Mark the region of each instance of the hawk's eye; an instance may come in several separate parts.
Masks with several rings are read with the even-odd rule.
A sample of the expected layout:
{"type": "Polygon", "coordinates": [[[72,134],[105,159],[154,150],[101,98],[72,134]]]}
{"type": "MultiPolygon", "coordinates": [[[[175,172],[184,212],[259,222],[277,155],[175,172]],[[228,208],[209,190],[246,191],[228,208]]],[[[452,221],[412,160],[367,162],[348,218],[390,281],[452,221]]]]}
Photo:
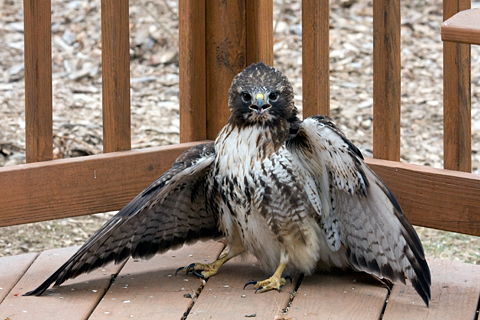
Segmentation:
{"type": "Polygon", "coordinates": [[[247,92],[242,92],[241,97],[242,95],[242,100],[245,102],[250,102],[252,100],[252,96],[247,92]]]}
{"type": "Polygon", "coordinates": [[[274,92],[270,93],[268,97],[270,101],[275,102],[278,98],[278,94],[277,92],[274,92]]]}

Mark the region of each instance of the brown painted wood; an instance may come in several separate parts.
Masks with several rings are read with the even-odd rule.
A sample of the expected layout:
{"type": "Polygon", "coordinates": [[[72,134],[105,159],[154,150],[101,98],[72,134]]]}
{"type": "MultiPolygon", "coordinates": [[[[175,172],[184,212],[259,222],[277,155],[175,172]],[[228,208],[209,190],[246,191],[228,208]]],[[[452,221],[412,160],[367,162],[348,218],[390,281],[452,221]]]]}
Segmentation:
{"type": "MultiPolygon", "coordinates": [[[[471,60],[470,45],[445,42],[443,43],[444,83],[444,168],[459,171],[471,172],[471,60]]],[[[445,0],[443,3],[443,17],[445,21],[450,18],[458,12],[469,9],[471,5],[470,0],[445,0]]]]}
{"type": "Polygon", "coordinates": [[[253,63],[262,62],[268,65],[273,66],[274,61],[273,56],[273,0],[245,0],[246,12],[246,31],[248,36],[246,38],[246,66],[247,66],[253,63]]]}
{"type": "Polygon", "coordinates": [[[24,40],[25,74],[25,127],[26,158],[27,162],[32,162],[49,160],[53,159],[52,99],[52,74],[51,51],[51,0],[46,0],[42,1],[38,0],[24,0],[24,40]]]}
{"type": "Polygon", "coordinates": [[[34,261],[38,255],[38,253],[30,253],[14,256],[8,256],[0,258],[0,304],[13,287],[17,284],[18,281],[34,261]]]}
{"type": "Polygon", "coordinates": [[[400,114],[401,86],[400,35],[401,24],[400,13],[400,0],[373,0],[374,52],[374,74],[373,78],[374,84],[373,92],[374,96],[373,113],[373,152],[375,158],[398,161],[400,160],[400,114]]]}
{"type": "Polygon", "coordinates": [[[480,45],[480,8],[476,8],[459,12],[444,22],[441,27],[441,33],[443,41],[447,41],[459,43],[471,44],[475,44],[480,45]]]}
{"type": "Polygon", "coordinates": [[[423,166],[413,165],[375,159],[366,159],[366,163],[386,182],[398,199],[406,216],[413,224],[450,231],[480,236],[480,176],[468,173],[440,169],[436,169],[423,166]]]}
{"type": "Polygon", "coordinates": [[[168,146],[78,158],[66,159],[0,168],[0,206],[2,210],[0,217],[0,226],[5,226],[102,212],[120,209],[168,169],[179,154],[198,143],[186,143],[172,146],[168,146]]]}
{"type": "MultiPolygon", "coordinates": [[[[0,168],[0,194],[5,195],[1,200],[2,211],[0,226],[12,225],[119,209],[164,172],[179,154],[197,143],[190,143],[173,146],[162,147],[71,159],[58,160],[42,163],[0,168]]],[[[445,230],[480,236],[480,179],[478,175],[368,158],[366,161],[389,186],[398,198],[407,217],[415,224],[445,230]]]]}
{"type": "Polygon", "coordinates": [[[190,312],[188,319],[196,320],[197,319],[246,319],[246,315],[251,315],[256,314],[255,319],[273,319],[280,311],[286,307],[290,297],[290,293],[295,287],[289,282],[283,287],[281,292],[273,291],[254,294],[255,290],[252,285],[243,290],[245,283],[251,280],[265,280],[272,275],[261,270],[256,259],[249,254],[247,257],[236,257],[222,266],[217,274],[209,280],[190,312]]]}
{"type": "Polygon", "coordinates": [[[228,91],[233,77],[246,67],[246,39],[245,0],[233,0],[229,1],[217,0],[206,0],[206,43],[207,97],[207,139],[214,139],[226,123],[230,115],[228,107],[228,91]]]}
{"type": "Polygon", "coordinates": [[[204,282],[193,276],[180,273],[175,277],[176,268],[187,266],[194,262],[213,262],[217,258],[224,246],[222,243],[210,241],[208,242],[200,242],[192,246],[186,246],[176,251],[171,251],[155,257],[148,261],[129,260],[120,273],[111,287],[90,317],[92,319],[143,319],[181,319],[182,315],[186,312],[192,303],[192,299],[183,295],[189,294],[194,297],[204,282]]]}
{"type": "Polygon", "coordinates": [[[480,266],[445,260],[429,260],[429,264],[432,274],[432,299],[428,309],[410,284],[406,286],[400,283],[395,285],[390,296],[383,318],[385,320],[401,319],[422,320],[432,319],[439,320],[462,319],[476,319],[476,310],[480,295],[480,266]]]}
{"type": "Polygon", "coordinates": [[[378,281],[369,275],[364,273],[344,272],[339,271],[338,273],[318,273],[304,278],[287,314],[286,318],[297,319],[326,319],[330,320],[341,319],[379,319],[388,293],[387,289],[378,281]]]}
{"type": "Polygon", "coordinates": [[[205,41],[205,0],[179,0],[179,48],[180,56],[179,60],[180,92],[180,142],[186,142],[202,140],[206,139],[206,65],[205,56],[206,52],[205,41]]]}
{"type": "Polygon", "coordinates": [[[329,56],[329,0],[304,0],[302,3],[302,55],[303,63],[302,67],[303,83],[303,117],[305,118],[311,115],[330,115],[330,109],[329,56]]]}
{"type": "Polygon", "coordinates": [[[30,296],[26,297],[22,295],[26,292],[33,289],[43,281],[67,260],[79,247],[68,247],[70,248],[54,249],[42,252],[0,305],[0,313],[2,319],[7,318],[18,320],[25,319],[67,319],[71,320],[87,318],[100,300],[108,287],[112,274],[118,273],[123,265],[109,265],[101,269],[94,271],[87,275],[82,275],[63,284],[59,287],[47,290],[42,297],[30,296]]]}
{"type": "Polygon", "coordinates": [[[129,0],[101,0],[102,38],[102,74],[103,132],[103,148],[104,152],[110,152],[127,150],[131,149],[130,90],[129,39],[129,0]]]}

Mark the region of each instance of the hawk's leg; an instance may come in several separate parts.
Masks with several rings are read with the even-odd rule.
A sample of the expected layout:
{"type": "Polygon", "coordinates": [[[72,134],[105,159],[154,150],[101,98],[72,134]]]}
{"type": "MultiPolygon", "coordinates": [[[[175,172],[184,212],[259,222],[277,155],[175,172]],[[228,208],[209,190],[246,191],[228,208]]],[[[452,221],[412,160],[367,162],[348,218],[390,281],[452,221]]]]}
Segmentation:
{"type": "Polygon", "coordinates": [[[286,279],[281,276],[288,262],[288,253],[284,252],[281,257],[280,263],[275,272],[271,277],[265,280],[261,281],[253,281],[255,280],[250,281],[245,284],[244,289],[248,285],[253,284],[255,289],[255,293],[258,292],[264,292],[272,290],[276,290],[281,291],[282,286],[286,285],[286,279]]]}
{"type": "Polygon", "coordinates": [[[227,249],[227,253],[221,255],[219,259],[211,263],[206,264],[200,263],[193,263],[186,267],[182,267],[176,270],[176,275],[182,269],[187,275],[190,271],[195,275],[203,279],[207,279],[217,273],[219,268],[225,263],[229,260],[245,251],[243,246],[236,246],[231,246],[227,249]]]}

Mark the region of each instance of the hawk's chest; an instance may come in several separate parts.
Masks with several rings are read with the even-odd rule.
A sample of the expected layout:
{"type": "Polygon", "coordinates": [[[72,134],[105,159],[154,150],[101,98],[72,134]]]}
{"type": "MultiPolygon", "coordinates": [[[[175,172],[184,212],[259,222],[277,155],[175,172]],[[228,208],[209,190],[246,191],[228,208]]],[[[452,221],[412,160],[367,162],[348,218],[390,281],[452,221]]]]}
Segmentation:
{"type": "Polygon", "coordinates": [[[222,196],[221,200],[224,204],[224,211],[228,211],[232,217],[245,216],[259,212],[265,203],[265,198],[273,195],[275,183],[287,179],[286,175],[291,173],[292,162],[291,155],[282,143],[279,147],[274,141],[271,132],[255,128],[243,129],[233,128],[226,126],[216,140],[216,147],[217,157],[214,164],[214,179],[221,190],[222,196]]]}

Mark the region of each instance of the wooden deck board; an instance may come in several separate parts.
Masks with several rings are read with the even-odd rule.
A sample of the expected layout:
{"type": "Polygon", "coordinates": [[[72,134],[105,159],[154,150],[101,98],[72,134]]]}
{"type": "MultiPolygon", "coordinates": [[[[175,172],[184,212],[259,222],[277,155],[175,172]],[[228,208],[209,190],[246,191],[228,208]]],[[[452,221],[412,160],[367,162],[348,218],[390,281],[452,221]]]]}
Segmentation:
{"type": "Polygon", "coordinates": [[[25,293],[33,289],[43,281],[68,259],[79,247],[68,247],[70,248],[54,249],[45,251],[40,254],[23,276],[8,294],[0,306],[0,319],[8,318],[17,320],[26,319],[86,319],[95,307],[103,295],[109,284],[110,280],[110,275],[116,273],[121,269],[121,265],[110,265],[104,268],[68,281],[58,288],[49,289],[42,297],[28,296],[30,297],[21,296],[25,293]]]}
{"type": "MultiPolygon", "coordinates": [[[[290,293],[296,285],[288,283],[281,292],[254,293],[253,285],[243,290],[244,284],[251,279],[262,280],[271,275],[262,271],[252,256],[234,258],[225,264],[217,275],[208,280],[198,298],[192,300],[184,294],[195,295],[202,282],[192,276],[174,275],[176,268],[195,262],[209,262],[214,261],[223,247],[220,242],[202,242],[160,255],[146,262],[130,260],[123,266],[110,265],[105,268],[66,282],[59,287],[51,289],[42,297],[25,297],[21,295],[38,285],[76,251],[77,247],[49,250],[38,255],[32,254],[0,258],[0,294],[7,294],[0,306],[0,319],[103,319],[107,318],[124,319],[180,319],[194,302],[187,319],[244,319],[249,315],[259,319],[380,319],[387,293],[386,289],[377,281],[365,274],[349,272],[329,273],[318,273],[304,278],[287,313],[282,313],[291,298],[290,293]],[[110,274],[119,273],[108,292],[104,293],[110,281],[110,274]]],[[[475,319],[480,296],[480,266],[442,260],[429,260],[432,273],[432,299],[430,308],[426,307],[421,299],[410,285],[395,284],[386,307],[383,319],[475,319]]]]}
{"type": "Polygon", "coordinates": [[[316,273],[310,276],[306,276],[303,280],[287,314],[287,318],[304,319],[379,319],[388,293],[387,289],[378,281],[366,274],[350,272],[340,272],[336,273],[316,273]]]}
{"type": "Polygon", "coordinates": [[[160,317],[165,320],[170,319],[179,320],[191,304],[192,300],[183,296],[187,294],[195,295],[202,283],[200,280],[193,276],[179,273],[175,276],[176,269],[194,262],[211,262],[216,260],[224,246],[222,243],[210,241],[205,243],[200,242],[192,246],[186,246],[176,251],[170,251],[162,255],[158,255],[148,261],[136,261],[130,258],[92,315],[91,319],[140,319],[154,319],[160,317]]]}
{"type": "Polygon", "coordinates": [[[36,258],[38,255],[38,253],[30,253],[14,256],[10,256],[4,257],[0,259],[0,303],[10,291],[17,283],[36,258]]]}
{"type": "Polygon", "coordinates": [[[430,307],[426,308],[423,302],[413,288],[409,285],[398,284],[394,286],[387,305],[383,319],[385,320],[394,319],[407,319],[416,320],[432,319],[439,320],[443,319],[447,320],[452,319],[475,319],[475,314],[480,295],[480,266],[444,260],[430,260],[429,264],[432,274],[432,299],[430,303],[430,307]]]}
{"type": "Polygon", "coordinates": [[[290,298],[290,291],[294,290],[294,285],[289,282],[283,287],[281,292],[274,291],[254,294],[255,290],[252,285],[243,290],[245,283],[253,279],[258,281],[268,279],[271,275],[261,270],[256,259],[250,255],[246,257],[237,257],[226,263],[220,270],[218,274],[208,280],[206,285],[193,307],[188,316],[187,320],[208,319],[227,319],[231,320],[238,319],[246,319],[247,314],[253,317],[255,313],[255,319],[272,319],[282,311],[286,306],[290,298]]]}

